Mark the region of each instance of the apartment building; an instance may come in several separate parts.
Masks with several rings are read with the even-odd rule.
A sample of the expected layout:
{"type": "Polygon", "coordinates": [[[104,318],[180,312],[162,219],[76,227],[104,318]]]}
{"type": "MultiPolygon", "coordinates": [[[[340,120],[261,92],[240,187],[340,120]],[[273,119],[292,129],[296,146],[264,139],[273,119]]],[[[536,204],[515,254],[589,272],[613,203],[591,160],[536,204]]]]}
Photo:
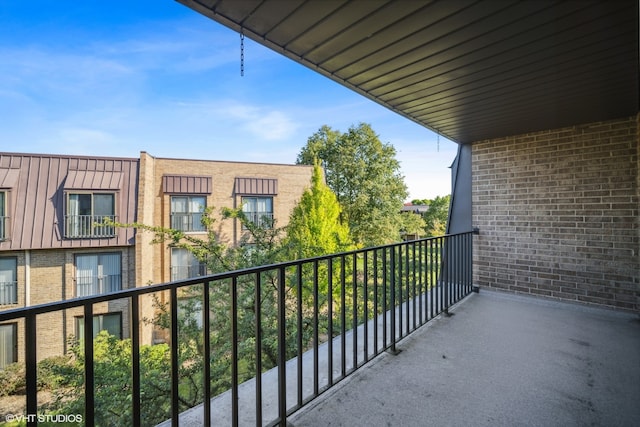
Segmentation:
{"type": "MultiPolygon", "coordinates": [[[[151,244],[153,236],[130,227],[107,227],[95,225],[107,218],[126,224],[134,222],[177,229],[202,237],[207,236],[200,220],[204,208],[241,207],[251,220],[286,226],[291,211],[311,181],[311,166],[158,158],[142,151],[140,158],[91,157],[35,154],[0,153],[0,311],[9,309],[182,279],[204,274],[206,270],[187,251],[165,245],[151,244]]],[[[82,335],[82,312],[68,310],[63,313],[38,317],[38,359],[66,353],[68,337],[82,335]]],[[[115,336],[129,338],[129,303],[122,301],[94,305],[94,331],[107,330],[115,336]]],[[[20,322],[0,324],[0,367],[24,359],[24,325],[20,322]]],[[[244,231],[236,219],[220,222],[219,235],[221,240],[231,245],[240,243],[244,231]]],[[[139,324],[143,344],[154,343],[153,327],[139,324]]],[[[141,301],[141,318],[151,318],[154,313],[152,301],[141,301]]]]}
{"type": "MultiPolygon", "coordinates": [[[[143,151],[140,157],[140,196],[138,202],[138,222],[181,230],[197,237],[207,237],[200,221],[203,209],[212,208],[216,216],[222,208],[242,208],[248,218],[263,225],[285,226],[288,222],[290,213],[299,200],[305,188],[309,187],[313,170],[313,166],[226,161],[192,160],[155,157],[143,151]]],[[[186,250],[165,245],[152,244],[153,234],[143,232],[136,235],[136,282],[141,284],[160,283],[197,276],[205,273],[205,267],[186,250]]],[[[220,241],[229,245],[236,245],[240,243],[245,232],[238,220],[230,219],[222,221],[217,216],[216,232],[220,241]]],[[[150,328],[144,328],[141,332],[143,342],[156,341],[163,339],[152,335],[150,328]]],[[[147,302],[142,305],[143,317],[152,317],[154,308],[147,302]]]]}
{"type": "MultiPolygon", "coordinates": [[[[0,310],[8,309],[115,291],[135,286],[134,261],[134,230],[96,226],[105,218],[120,221],[135,221],[136,210],[138,169],[139,160],[134,158],[96,158],[39,154],[0,153],[0,310]]],[[[75,309],[38,317],[38,359],[67,352],[67,337],[82,333],[82,313],[75,309]]],[[[94,330],[106,329],[116,336],[128,337],[128,306],[126,301],[95,305],[94,330]]],[[[0,324],[0,367],[23,359],[24,326],[22,322],[0,324]]]]}

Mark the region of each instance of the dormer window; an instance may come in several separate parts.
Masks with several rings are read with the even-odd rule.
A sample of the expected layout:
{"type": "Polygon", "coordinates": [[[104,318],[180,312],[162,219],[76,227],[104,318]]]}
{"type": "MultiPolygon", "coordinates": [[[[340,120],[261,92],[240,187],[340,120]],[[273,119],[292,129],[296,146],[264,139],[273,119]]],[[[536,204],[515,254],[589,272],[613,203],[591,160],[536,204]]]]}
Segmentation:
{"type": "Polygon", "coordinates": [[[67,209],[65,217],[65,237],[70,238],[98,238],[111,237],[115,235],[115,228],[98,225],[104,222],[105,219],[115,221],[115,193],[68,193],[67,198],[67,209]]]}

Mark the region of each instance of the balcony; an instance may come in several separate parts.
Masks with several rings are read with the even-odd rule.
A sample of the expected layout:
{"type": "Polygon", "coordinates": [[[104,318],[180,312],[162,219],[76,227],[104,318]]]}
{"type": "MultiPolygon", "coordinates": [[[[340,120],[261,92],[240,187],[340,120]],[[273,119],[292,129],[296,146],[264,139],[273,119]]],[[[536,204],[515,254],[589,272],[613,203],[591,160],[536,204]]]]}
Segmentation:
{"type": "Polygon", "coordinates": [[[7,228],[9,217],[0,215],[0,241],[3,241],[7,239],[7,234],[8,226],[7,228]]]}
{"type": "Polygon", "coordinates": [[[7,282],[0,282],[0,306],[5,305],[12,305],[17,304],[17,282],[13,281],[7,282]]]}
{"type": "Polygon", "coordinates": [[[115,227],[101,225],[106,219],[112,222],[116,221],[116,215],[65,215],[65,238],[109,238],[115,236],[115,227]]]}
{"type": "Polygon", "coordinates": [[[166,391],[159,404],[150,401],[145,389],[140,330],[132,328],[130,350],[131,374],[124,387],[130,391],[117,422],[121,425],[397,425],[449,424],[454,425],[583,425],[588,424],[639,425],[640,413],[635,402],[640,394],[640,342],[637,315],[491,292],[472,293],[472,233],[463,233],[260,267],[32,307],[0,312],[0,322],[24,319],[27,394],[25,415],[39,413],[37,398],[38,325],[40,315],[80,307],[84,310],[84,419],[87,425],[101,425],[101,403],[108,381],[99,376],[100,368],[92,343],[94,304],[121,299],[130,300],[130,325],[141,324],[141,306],[151,294],[166,295],[168,320],[168,365],[153,375],[163,378],[166,391]],[[192,323],[180,322],[181,298],[186,293],[199,296],[198,350],[209,356],[207,364],[183,352],[192,323]],[[195,405],[185,405],[184,370],[195,369],[203,391],[195,405]],[[216,315],[215,304],[223,304],[223,315],[216,315]]]}

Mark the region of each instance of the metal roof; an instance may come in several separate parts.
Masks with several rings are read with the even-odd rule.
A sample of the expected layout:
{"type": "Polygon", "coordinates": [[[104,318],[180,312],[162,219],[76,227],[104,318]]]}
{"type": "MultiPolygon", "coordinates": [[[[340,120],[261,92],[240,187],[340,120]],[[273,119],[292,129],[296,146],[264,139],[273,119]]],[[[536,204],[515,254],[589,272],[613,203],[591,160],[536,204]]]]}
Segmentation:
{"type": "Polygon", "coordinates": [[[597,1],[560,1],[376,0],[177,0],[185,5],[238,32],[453,140],[462,143],[635,115],[638,111],[638,0],[597,1]]]}

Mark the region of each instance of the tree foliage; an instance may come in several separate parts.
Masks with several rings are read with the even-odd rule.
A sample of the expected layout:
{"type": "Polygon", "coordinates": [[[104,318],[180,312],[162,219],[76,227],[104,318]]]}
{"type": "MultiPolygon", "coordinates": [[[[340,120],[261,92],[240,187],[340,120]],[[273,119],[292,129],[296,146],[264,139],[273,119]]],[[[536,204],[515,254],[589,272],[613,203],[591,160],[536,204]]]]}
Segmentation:
{"type": "Polygon", "coordinates": [[[440,236],[446,234],[446,227],[450,202],[450,195],[444,196],[437,196],[433,199],[418,199],[412,200],[412,204],[429,206],[429,208],[422,216],[425,222],[425,232],[427,237],[440,236]]]}
{"type": "Polygon", "coordinates": [[[284,244],[291,258],[296,259],[306,258],[349,250],[353,246],[349,236],[349,227],[340,219],[341,209],[335,195],[323,181],[322,171],[318,163],[315,163],[313,172],[311,186],[304,191],[300,201],[292,211],[286,233],[284,244]]]}
{"type": "Polygon", "coordinates": [[[319,159],[325,169],[327,186],[335,193],[351,232],[352,239],[360,246],[372,246],[399,241],[402,223],[399,215],[404,201],[408,194],[404,178],[400,173],[400,162],[395,158],[396,150],[392,145],[382,143],[369,124],[361,123],[357,126],[352,126],[344,134],[325,125],[309,138],[297,158],[297,164],[312,164],[319,159]]]}

